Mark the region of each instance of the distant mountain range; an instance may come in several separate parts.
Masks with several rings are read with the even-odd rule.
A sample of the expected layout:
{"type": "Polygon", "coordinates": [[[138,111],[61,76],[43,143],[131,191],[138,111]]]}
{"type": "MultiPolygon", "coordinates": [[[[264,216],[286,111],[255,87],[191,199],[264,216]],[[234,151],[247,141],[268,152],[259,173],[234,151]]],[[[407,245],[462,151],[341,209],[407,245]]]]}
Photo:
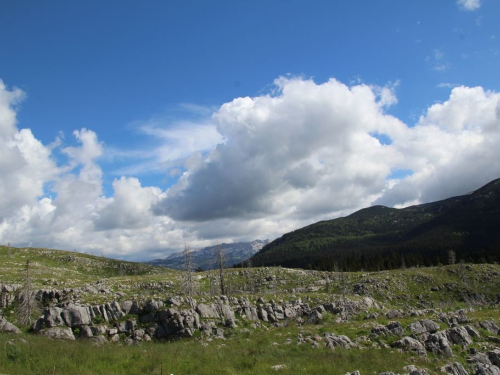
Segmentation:
{"type": "Polygon", "coordinates": [[[368,270],[391,269],[409,266],[447,264],[450,250],[454,252],[457,261],[476,262],[500,262],[500,178],[469,194],[431,203],[398,209],[381,206],[375,206],[360,210],[346,217],[319,222],[286,234],[268,244],[252,258],[252,265],[257,266],[266,266],[279,265],[287,267],[308,268],[324,270],[344,269],[349,270],[368,270]]]}
{"type": "MultiPolygon", "coordinates": [[[[220,244],[225,261],[227,267],[232,267],[234,264],[242,262],[251,257],[265,246],[270,240],[256,240],[251,242],[241,242],[228,244],[224,243],[220,244]]],[[[195,269],[199,267],[205,270],[213,269],[217,268],[216,257],[217,244],[216,246],[207,247],[197,250],[192,250],[192,262],[195,269]]],[[[174,253],[163,259],[157,259],[150,261],[144,262],[150,265],[176,269],[184,269],[184,260],[183,251],[174,253]]]]}

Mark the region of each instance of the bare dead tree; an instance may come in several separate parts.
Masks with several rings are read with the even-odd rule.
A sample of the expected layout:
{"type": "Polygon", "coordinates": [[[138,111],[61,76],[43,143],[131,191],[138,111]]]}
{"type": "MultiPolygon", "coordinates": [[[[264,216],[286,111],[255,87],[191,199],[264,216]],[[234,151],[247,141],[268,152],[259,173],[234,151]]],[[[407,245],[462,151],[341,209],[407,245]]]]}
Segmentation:
{"type": "Polygon", "coordinates": [[[219,279],[220,291],[221,295],[225,295],[227,293],[225,280],[224,265],[224,260],[221,245],[217,243],[216,252],[217,262],[219,274],[219,279]]]}
{"type": "Polygon", "coordinates": [[[250,270],[252,267],[252,262],[250,257],[246,262],[247,269],[248,269],[246,274],[247,288],[248,292],[253,293],[255,292],[255,281],[253,276],[252,278],[252,273],[250,270]]]}
{"type": "Polygon", "coordinates": [[[338,280],[339,268],[338,263],[336,262],[334,262],[334,279],[335,281],[338,280]]]}
{"type": "Polygon", "coordinates": [[[463,260],[459,261],[458,273],[457,275],[459,279],[460,291],[463,297],[467,294],[467,279],[465,266],[463,260]]]}
{"type": "Polygon", "coordinates": [[[343,269],[340,270],[339,284],[341,295],[341,302],[340,300],[341,308],[341,318],[346,319],[348,314],[347,307],[347,297],[348,287],[346,271],[343,269]]]}
{"type": "Polygon", "coordinates": [[[218,281],[218,278],[214,269],[212,269],[209,271],[209,275],[210,291],[210,295],[214,296],[218,294],[219,294],[220,289],[218,281]]]}
{"type": "Polygon", "coordinates": [[[0,287],[0,308],[4,308],[7,307],[5,302],[6,298],[6,292],[4,291],[5,287],[4,281],[2,281],[0,287]]]}
{"type": "Polygon", "coordinates": [[[193,274],[192,252],[189,246],[185,244],[185,248],[183,252],[184,260],[184,272],[182,278],[182,289],[183,293],[189,296],[193,295],[195,291],[195,282],[193,274]]]}
{"type": "Polygon", "coordinates": [[[448,264],[451,265],[455,264],[456,260],[456,255],[455,251],[451,250],[449,250],[448,255],[448,264]]]}
{"type": "Polygon", "coordinates": [[[30,266],[31,262],[27,259],[25,273],[22,286],[17,295],[18,303],[17,311],[18,321],[21,325],[26,326],[31,326],[34,314],[39,315],[39,310],[38,306],[33,289],[30,271],[30,266]]]}
{"type": "Polygon", "coordinates": [[[325,285],[326,293],[328,293],[329,294],[331,290],[331,281],[330,276],[328,271],[326,272],[325,273],[325,285]]]}

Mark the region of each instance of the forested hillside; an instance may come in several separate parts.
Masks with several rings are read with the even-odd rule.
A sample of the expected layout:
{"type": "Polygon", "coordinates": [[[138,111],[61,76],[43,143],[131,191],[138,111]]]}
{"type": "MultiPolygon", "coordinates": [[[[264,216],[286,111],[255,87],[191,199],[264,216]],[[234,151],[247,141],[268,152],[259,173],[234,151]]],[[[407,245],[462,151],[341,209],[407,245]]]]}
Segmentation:
{"type": "Polygon", "coordinates": [[[448,263],[450,250],[454,252],[456,261],[477,262],[500,262],[500,178],[469,194],[431,203],[400,209],[376,206],[360,210],[346,217],[316,223],[284,235],[266,246],[252,258],[253,264],[258,266],[271,265],[329,270],[339,269],[352,270],[374,270],[423,265],[428,266],[448,263]]]}

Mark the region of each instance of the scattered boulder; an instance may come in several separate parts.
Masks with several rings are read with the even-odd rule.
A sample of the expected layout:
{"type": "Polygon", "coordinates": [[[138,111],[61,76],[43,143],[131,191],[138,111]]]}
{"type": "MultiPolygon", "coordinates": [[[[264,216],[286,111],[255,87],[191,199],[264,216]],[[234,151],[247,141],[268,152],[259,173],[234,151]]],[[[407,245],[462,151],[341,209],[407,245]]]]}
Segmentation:
{"type": "Polygon", "coordinates": [[[424,344],[427,350],[438,355],[444,355],[450,358],[453,354],[450,343],[445,332],[441,331],[434,334],[430,334],[424,344]]]}
{"type": "Polygon", "coordinates": [[[200,316],[202,318],[214,318],[219,319],[220,317],[219,313],[218,313],[216,308],[213,305],[199,304],[196,307],[196,311],[200,316]]]}
{"type": "Polygon", "coordinates": [[[405,366],[404,369],[405,370],[409,372],[409,375],[428,375],[428,371],[427,370],[422,368],[418,368],[417,366],[411,365],[407,365],[409,366],[405,366]]]}
{"type": "Polygon", "coordinates": [[[414,352],[420,356],[426,356],[426,350],[424,344],[417,340],[411,337],[406,336],[402,338],[402,339],[395,342],[395,346],[401,348],[414,352]]]}
{"type": "Polygon", "coordinates": [[[396,322],[391,322],[385,327],[387,328],[391,335],[396,335],[401,336],[405,333],[404,332],[403,328],[400,322],[394,321],[396,322]]]}
{"type": "Polygon", "coordinates": [[[287,366],[283,364],[279,364],[281,365],[276,365],[271,367],[271,369],[276,370],[274,371],[278,371],[283,370],[287,368],[287,366]]]}
{"type": "Polygon", "coordinates": [[[40,334],[47,337],[51,339],[73,340],[75,340],[75,337],[71,328],[67,327],[54,327],[50,328],[44,329],[40,331],[40,334]]]}
{"type": "Polygon", "coordinates": [[[84,325],[88,325],[92,323],[92,320],[89,313],[89,309],[87,307],[75,305],[72,304],[62,310],[61,316],[64,321],[66,326],[71,327],[76,327],[84,325]]]}
{"type": "Polygon", "coordinates": [[[449,374],[456,375],[469,375],[469,374],[461,364],[457,362],[454,362],[454,363],[443,366],[440,370],[449,374]]]}
{"type": "Polygon", "coordinates": [[[346,349],[356,348],[358,346],[350,340],[348,336],[342,335],[336,335],[332,333],[325,333],[326,346],[329,348],[334,349],[337,347],[340,347],[346,349]]]}
{"type": "Polygon", "coordinates": [[[108,343],[108,341],[104,336],[100,335],[101,336],[96,336],[91,338],[91,341],[94,345],[99,346],[103,345],[104,344],[108,343]]]}
{"type": "Polygon", "coordinates": [[[500,349],[496,348],[492,350],[487,352],[486,354],[487,354],[489,359],[492,364],[498,367],[500,367],[500,349]]]}
{"type": "Polygon", "coordinates": [[[440,328],[439,324],[438,324],[433,321],[428,319],[424,319],[417,322],[415,322],[409,325],[409,328],[413,334],[432,333],[433,333],[437,332],[440,328]]]}
{"type": "Polygon", "coordinates": [[[307,319],[308,323],[314,324],[318,324],[323,318],[323,315],[317,310],[313,310],[309,315],[307,319]]]}
{"type": "Polygon", "coordinates": [[[82,326],[80,330],[80,337],[83,338],[90,338],[94,336],[92,331],[91,327],[87,326],[82,326]]]}
{"type": "Polygon", "coordinates": [[[154,313],[161,309],[163,307],[163,303],[162,301],[150,300],[144,305],[143,311],[146,313],[154,313]]]}
{"type": "Polygon", "coordinates": [[[465,327],[455,327],[445,331],[448,339],[451,343],[460,345],[465,346],[470,345],[473,341],[465,327]]]}
{"type": "Polygon", "coordinates": [[[479,323],[480,327],[488,331],[496,334],[499,330],[499,327],[492,321],[494,320],[487,320],[479,323]]]}
{"type": "Polygon", "coordinates": [[[21,332],[18,328],[11,323],[9,322],[5,319],[0,317],[0,332],[2,332],[14,334],[20,334],[21,332]]]}
{"type": "Polygon", "coordinates": [[[371,335],[370,335],[372,338],[378,336],[394,336],[392,335],[398,336],[402,336],[404,335],[404,331],[402,326],[400,322],[394,321],[395,322],[391,322],[385,326],[381,326],[383,325],[373,327],[371,331],[371,335]]]}
{"type": "Polygon", "coordinates": [[[471,363],[487,365],[488,366],[492,365],[491,361],[489,359],[488,355],[485,353],[475,353],[474,355],[467,358],[467,362],[471,363]]]}
{"type": "MultiPolygon", "coordinates": [[[[43,327],[51,328],[52,327],[62,326],[65,325],[65,322],[61,315],[61,314],[63,310],[62,308],[55,307],[45,309],[43,318],[41,322],[43,327]]],[[[42,328],[41,326],[40,329],[42,328]]]]}
{"type": "Polygon", "coordinates": [[[390,310],[385,314],[388,319],[402,318],[401,317],[405,314],[402,311],[398,310],[390,310]]]}
{"type": "Polygon", "coordinates": [[[479,363],[476,366],[476,370],[475,375],[500,375],[500,368],[496,366],[492,365],[487,365],[479,363]]]}

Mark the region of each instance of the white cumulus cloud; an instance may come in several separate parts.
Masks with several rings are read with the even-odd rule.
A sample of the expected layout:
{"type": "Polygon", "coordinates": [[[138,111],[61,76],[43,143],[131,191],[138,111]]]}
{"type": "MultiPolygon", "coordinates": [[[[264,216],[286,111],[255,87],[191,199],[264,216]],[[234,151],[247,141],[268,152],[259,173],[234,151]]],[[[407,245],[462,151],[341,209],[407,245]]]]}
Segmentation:
{"type": "Polygon", "coordinates": [[[500,94],[480,87],[454,87],[446,101],[430,106],[417,123],[411,126],[388,114],[386,109],[397,104],[396,85],[380,87],[356,83],[349,86],[334,79],[321,83],[302,78],[278,78],[271,94],[235,99],[217,108],[212,116],[198,121],[181,121],[170,127],[149,121],[142,129],[157,139],[148,162],[167,165],[151,167],[161,169],[177,182],[166,190],[153,186],[144,186],[138,176],[119,176],[112,181],[113,193],[107,197],[103,192],[104,173],[99,161],[118,151],[109,150],[93,130],[81,129],[72,133],[78,144],[66,148],[61,140],[44,146],[29,129],[19,129],[16,120],[19,103],[25,95],[19,89],[10,89],[0,82],[0,242],[78,250],[137,260],[162,256],[167,252],[181,250],[187,241],[195,248],[223,241],[272,238],[316,221],[334,218],[373,204],[382,204],[399,207],[431,201],[466,193],[500,176],[500,98],[500,94]],[[59,149],[68,159],[59,166],[54,160],[54,152],[59,149]],[[393,171],[408,171],[406,178],[392,178],[393,171]]]}
{"type": "Polygon", "coordinates": [[[481,5],[481,0],[457,0],[457,4],[463,9],[469,11],[473,11],[479,9],[481,5]]]}

